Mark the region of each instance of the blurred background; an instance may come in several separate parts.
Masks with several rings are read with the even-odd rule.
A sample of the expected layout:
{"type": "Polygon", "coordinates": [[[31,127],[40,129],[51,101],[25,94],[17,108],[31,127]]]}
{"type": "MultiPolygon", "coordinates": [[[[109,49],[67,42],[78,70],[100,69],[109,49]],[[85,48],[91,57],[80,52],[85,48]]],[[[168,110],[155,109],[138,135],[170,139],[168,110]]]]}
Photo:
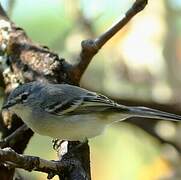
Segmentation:
{"type": "MultiPolygon", "coordinates": [[[[170,108],[177,109],[181,114],[181,98],[180,94],[181,86],[181,0],[150,0],[144,10],[133,18],[124,28],[101,49],[89,66],[81,81],[81,86],[85,88],[103,93],[121,102],[125,101],[132,104],[152,103],[152,107],[163,106],[166,110],[170,108]]],[[[159,179],[166,180],[170,179],[177,180],[181,179],[181,161],[180,157],[181,139],[181,125],[170,122],[158,121],[154,120],[154,136],[135,125],[134,123],[126,122],[119,123],[112,126],[102,135],[90,140],[91,154],[91,161],[92,179],[101,180],[154,180],[159,179]]],[[[122,17],[132,4],[134,0],[90,0],[92,1],[83,0],[1,0],[3,5],[11,19],[19,26],[25,30],[32,40],[48,47],[67,60],[74,62],[80,50],[80,42],[85,39],[96,37],[103,32],[122,17]]],[[[56,154],[52,148],[51,139],[44,136],[34,135],[26,150],[25,154],[34,155],[47,159],[57,159],[56,154]]],[[[20,170],[21,174],[27,179],[46,179],[46,174],[35,172],[30,173],[20,170]]]]}

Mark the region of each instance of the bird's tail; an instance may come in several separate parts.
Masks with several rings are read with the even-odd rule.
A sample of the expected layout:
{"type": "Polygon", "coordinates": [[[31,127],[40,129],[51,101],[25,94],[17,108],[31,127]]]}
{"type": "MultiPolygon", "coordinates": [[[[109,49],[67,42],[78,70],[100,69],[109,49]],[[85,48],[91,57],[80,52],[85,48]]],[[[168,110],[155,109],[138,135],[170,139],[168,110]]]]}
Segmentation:
{"type": "Polygon", "coordinates": [[[177,121],[181,121],[181,116],[179,115],[174,114],[161,111],[149,108],[143,107],[127,107],[128,109],[126,110],[128,110],[131,117],[142,117],[149,118],[160,119],[164,120],[177,121]]]}

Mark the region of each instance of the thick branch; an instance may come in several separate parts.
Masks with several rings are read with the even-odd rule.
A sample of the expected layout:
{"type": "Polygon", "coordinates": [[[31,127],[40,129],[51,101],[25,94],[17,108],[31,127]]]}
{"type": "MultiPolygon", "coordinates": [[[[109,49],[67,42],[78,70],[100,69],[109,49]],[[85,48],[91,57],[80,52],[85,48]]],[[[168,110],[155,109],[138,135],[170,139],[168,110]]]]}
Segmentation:
{"type": "Polygon", "coordinates": [[[78,81],[79,82],[82,75],[94,56],[95,56],[101,47],[108,41],[119,31],[138,13],[144,9],[146,5],[148,0],[136,0],[132,7],[128,10],[123,18],[117,23],[110,28],[105,32],[95,39],[91,39],[82,41],[81,46],[82,47],[80,55],[78,59],[78,64],[74,65],[75,66],[70,66],[70,69],[68,73],[69,75],[69,77],[76,85],[78,81]]]}
{"type": "Polygon", "coordinates": [[[58,155],[60,160],[62,160],[66,161],[66,159],[69,159],[71,154],[74,155],[71,157],[75,158],[81,162],[82,166],[76,166],[73,171],[69,171],[69,173],[67,174],[61,174],[60,179],[77,180],[89,180],[91,179],[90,166],[90,157],[89,159],[90,152],[88,144],[88,142],[84,143],[81,143],[77,141],[70,142],[64,141],[60,141],[60,140],[56,142],[58,155]],[[80,154],[79,154],[81,151],[81,157],[80,154]]]}
{"type": "Polygon", "coordinates": [[[69,168],[73,166],[80,166],[80,164],[79,162],[75,160],[61,161],[50,161],[42,159],[40,157],[24,155],[16,153],[13,149],[9,148],[3,148],[5,149],[0,149],[0,161],[1,165],[2,163],[14,168],[21,168],[30,171],[38,171],[48,173],[48,179],[54,178],[52,177],[55,175],[60,175],[62,170],[69,168]]]}

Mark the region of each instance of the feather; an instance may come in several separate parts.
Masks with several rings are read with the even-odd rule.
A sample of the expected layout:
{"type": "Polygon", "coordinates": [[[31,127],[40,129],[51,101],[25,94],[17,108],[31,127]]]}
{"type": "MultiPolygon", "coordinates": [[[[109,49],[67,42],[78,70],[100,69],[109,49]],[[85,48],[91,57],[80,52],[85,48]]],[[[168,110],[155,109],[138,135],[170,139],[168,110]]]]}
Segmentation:
{"type": "Polygon", "coordinates": [[[53,104],[45,108],[45,111],[49,112],[49,113],[58,115],[77,114],[85,114],[99,112],[105,111],[107,109],[111,109],[115,108],[116,109],[120,108],[120,105],[119,105],[105,96],[98,94],[89,92],[89,93],[83,95],[78,98],[77,97],[71,98],[68,100],[61,102],[53,104]]]}

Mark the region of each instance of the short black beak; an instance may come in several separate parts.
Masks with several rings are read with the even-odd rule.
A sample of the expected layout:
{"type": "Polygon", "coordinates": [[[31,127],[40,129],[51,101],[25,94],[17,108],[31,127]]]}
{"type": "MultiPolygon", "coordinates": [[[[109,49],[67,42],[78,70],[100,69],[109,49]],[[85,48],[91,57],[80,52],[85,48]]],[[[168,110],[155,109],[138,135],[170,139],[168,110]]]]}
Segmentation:
{"type": "Polygon", "coordinates": [[[13,106],[17,103],[15,100],[9,100],[11,101],[7,101],[2,107],[2,109],[7,109],[13,106]]]}

